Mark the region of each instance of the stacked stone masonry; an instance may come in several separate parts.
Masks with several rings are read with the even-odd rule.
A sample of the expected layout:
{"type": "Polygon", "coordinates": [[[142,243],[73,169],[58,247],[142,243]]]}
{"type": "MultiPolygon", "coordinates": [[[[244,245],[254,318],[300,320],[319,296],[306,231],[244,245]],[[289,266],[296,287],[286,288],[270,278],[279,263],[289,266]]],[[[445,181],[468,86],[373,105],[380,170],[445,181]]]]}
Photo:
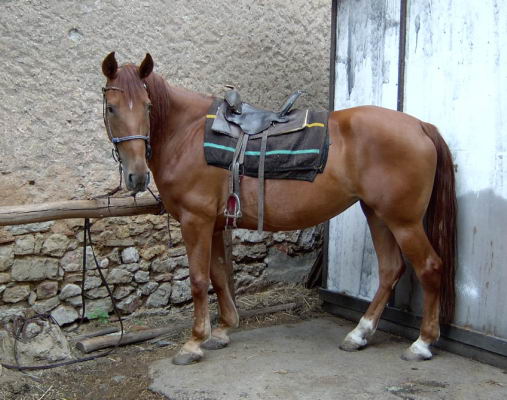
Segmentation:
{"type": "MultiPolygon", "coordinates": [[[[124,314],[130,314],[142,308],[177,307],[190,303],[191,297],[188,260],[178,224],[173,221],[171,225],[172,248],[167,247],[169,239],[166,216],[145,215],[136,217],[111,218],[94,221],[91,230],[95,246],[86,248],[87,257],[84,287],[86,300],[85,313],[89,319],[105,317],[114,309],[94,260],[94,253],[104,276],[111,289],[118,308],[124,314]]],[[[57,322],[63,325],[76,321],[82,313],[82,288],[83,232],[82,221],[77,219],[6,227],[0,229],[0,321],[9,319],[13,316],[30,313],[50,313],[57,322]]],[[[253,231],[239,230],[233,231],[233,262],[236,293],[257,290],[275,281],[301,281],[311,266],[321,242],[321,227],[316,227],[300,231],[257,234],[253,231]]]]}

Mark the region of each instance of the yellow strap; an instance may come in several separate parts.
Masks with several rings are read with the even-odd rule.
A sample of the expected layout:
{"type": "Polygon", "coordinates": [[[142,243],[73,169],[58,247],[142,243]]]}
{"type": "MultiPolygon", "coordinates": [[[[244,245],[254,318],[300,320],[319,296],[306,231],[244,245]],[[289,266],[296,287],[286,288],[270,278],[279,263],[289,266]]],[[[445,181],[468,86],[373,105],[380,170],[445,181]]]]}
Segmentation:
{"type": "MultiPolygon", "coordinates": [[[[315,122],[315,123],[306,124],[306,127],[310,128],[315,127],[322,127],[326,126],[322,123],[315,122]]],[[[216,115],[212,114],[207,114],[206,117],[208,119],[215,119],[216,117],[216,115]]]]}
{"type": "Polygon", "coordinates": [[[314,123],[306,124],[306,127],[310,128],[313,127],[322,127],[326,126],[322,123],[319,123],[318,122],[314,123]]]}

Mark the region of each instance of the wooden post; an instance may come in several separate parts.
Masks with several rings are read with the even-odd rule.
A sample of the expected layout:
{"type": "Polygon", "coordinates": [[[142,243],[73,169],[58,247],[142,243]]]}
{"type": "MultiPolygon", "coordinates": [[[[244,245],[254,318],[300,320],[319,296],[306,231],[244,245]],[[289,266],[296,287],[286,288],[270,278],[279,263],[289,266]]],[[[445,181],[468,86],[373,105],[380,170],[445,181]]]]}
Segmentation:
{"type": "MultiPolygon", "coordinates": [[[[85,338],[76,342],[76,348],[84,353],[88,353],[109,347],[112,347],[117,345],[121,346],[146,341],[163,335],[180,333],[181,330],[190,328],[192,322],[187,320],[180,322],[175,322],[172,327],[167,327],[147,329],[129,333],[125,333],[120,343],[120,335],[111,335],[85,338]]],[[[296,310],[298,306],[296,303],[287,303],[258,309],[248,310],[239,310],[239,315],[240,319],[250,318],[256,316],[271,314],[281,312],[290,312],[296,310]]],[[[211,318],[216,319],[216,315],[211,318]]]]}
{"type": "Polygon", "coordinates": [[[134,343],[142,342],[175,331],[175,327],[168,327],[164,328],[160,328],[148,329],[124,334],[119,344],[120,335],[103,336],[88,338],[80,341],[76,344],[76,348],[82,352],[86,353],[117,345],[117,344],[121,346],[134,343]]]}
{"type": "Polygon", "coordinates": [[[77,218],[98,218],[118,216],[129,216],[145,214],[158,214],[162,212],[163,206],[153,198],[147,197],[133,198],[135,197],[115,198],[110,197],[91,200],[73,200],[33,205],[9,206],[0,207],[0,226],[23,224],[48,221],[60,219],[77,218]]]}

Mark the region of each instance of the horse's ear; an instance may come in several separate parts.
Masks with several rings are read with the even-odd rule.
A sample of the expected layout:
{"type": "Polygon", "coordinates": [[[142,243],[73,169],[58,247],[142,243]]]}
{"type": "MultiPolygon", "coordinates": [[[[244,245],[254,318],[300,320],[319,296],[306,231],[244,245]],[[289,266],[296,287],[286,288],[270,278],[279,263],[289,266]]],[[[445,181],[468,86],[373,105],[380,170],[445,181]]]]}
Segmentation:
{"type": "Polygon", "coordinates": [[[118,65],[116,60],[115,57],[115,52],[112,52],[103,60],[102,65],[102,70],[104,75],[111,80],[115,78],[118,69],[118,65]]]}
{"type": "Polygon", "coordinates": [[[152,58],[150,54],[146,52],[146,55],[139,68],[139,71],[140,79],[144,79],[148,77],[151,73],[153,71],[154,63],[152,58]]]}

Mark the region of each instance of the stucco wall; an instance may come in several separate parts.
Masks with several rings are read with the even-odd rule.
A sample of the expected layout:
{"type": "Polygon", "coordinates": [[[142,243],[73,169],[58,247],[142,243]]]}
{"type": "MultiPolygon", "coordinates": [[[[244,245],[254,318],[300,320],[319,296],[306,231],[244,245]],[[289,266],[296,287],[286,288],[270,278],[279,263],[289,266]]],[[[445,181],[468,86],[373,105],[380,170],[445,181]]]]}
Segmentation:
{"type": "Polygon", "coordinates": [[[309,94],[297,104],[317,108],[328,108],[330,14],[331,0],[258,1],[224,1],[152,0],[148,1],[52,0],[39,1],[5,0],[0,3],[0,137],[0,205],[40,202],[50,200],[80,198],[100,194],[117,184],[117,169],[110,155],[110,147],[103,126],[101,111],[101,88],[104,82],[100,69],[101,60],[114,49],[120,62],[140,62],[147,51],[154,57],[157,72],[162,74],[173,84],[200,92],[221,95],[225,84],[232,84],[241,89],[243,96],[258,105],[278,108],[289,93],[296,89],[305,89],[309,94]]]}
{"type": "MultiPolygon", "coordinates": [[[[100,67],[102,59],[114,49],[120,62],[140,62],[147,51],[154,57],[157,70],[173,84],[209,94],[223,95],[225,84],[232,84],[240,89],[244,98],[261,106],[279,108],[289,93],[302,88],[309,93],[298,105],[321,109],[327,108],[331,1],[213,1],[53,1],[4,1],[0,2],[0,188],[0,206],[97,196],[118,185],[118,174],[103,125],[101,88],[104,82],[100,67]]],[[[81,305],[79,264],[83,234],[79,219],[0,228],[0,320],[26,311],[49,312],[61,323],[74,322],[81,305]]],[[[94,222],[93,233],[97,254],[122,313],[131,313],[141,307],[177,306],[190,300],[188,264],[178,225],[174,222],[172,235],[177,247],[168,250],[165,217],[148,215],[131,218],[110,218],[94,222]]],[[[233,257],[236,291],[254,290],[273,281],[301,281],[314,259],[322,241],[320,228],[301,231],[258,235],[243,229],[235,232],[233,257]]],[[[89,264],[85,287],[89,311],[110,311],[112,306],[93,266],[89,264]]]]}

